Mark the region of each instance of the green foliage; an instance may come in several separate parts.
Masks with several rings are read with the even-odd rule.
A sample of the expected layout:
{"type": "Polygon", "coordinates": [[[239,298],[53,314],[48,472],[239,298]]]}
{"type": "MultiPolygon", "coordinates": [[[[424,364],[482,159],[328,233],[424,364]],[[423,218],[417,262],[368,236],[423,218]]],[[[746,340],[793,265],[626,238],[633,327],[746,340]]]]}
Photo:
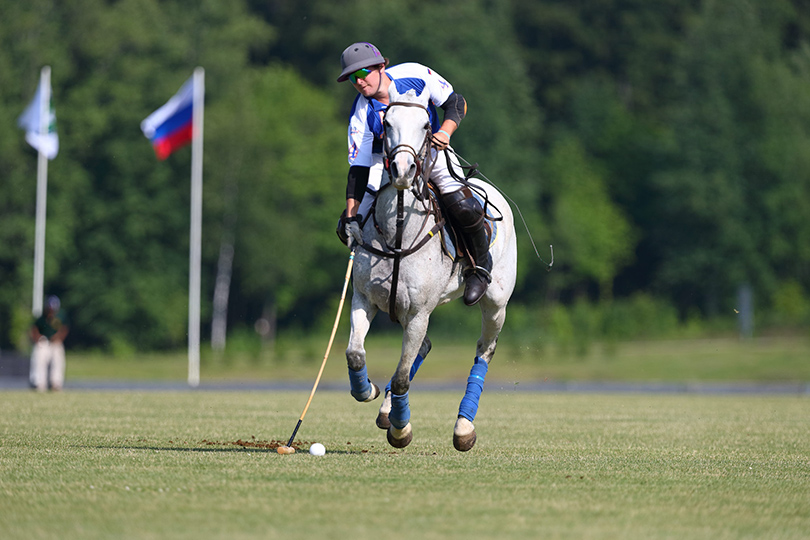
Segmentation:
{"type": "MultiPolygon", "coordinates": [[[[605,343],[613,345],[619,342],[637,339],[655,340],[694,336],[695,329],[681,323],[674,307],[665,302],[641,293],[626,299],[618,299],[608,302],[592,303],[580,298],[570,306],[555,305],[541,313],[539,326],[547,335],[547,341],[555,346],[557,352],[562,355],[583,357],[592,351],[593,346],[597,343],[605,343]]],[[[704,333],[706,329],[698,329],[704,333]]]]}
{"type": "Polygon", "coordinates": [[[663,301],[642,293],[638,293],[622,301],[615,301],[604,307],[603,324],[603,335],[606,340],[653,339],[673,338],[683,334],[683,328],[679,320],[677,312],[674,307],[663,301]]]}
{"type": "Polygon", "coordinates": [[[211,227],[212,247],[222,238],[234,237],[234,276],[249,307],[260,312],[266,303],[273,303],[282,317],[309,298],[317,297],[334,285],[345,248],[335,238],[333,231],[343,205],[344,181],[335,171],[340,171],[345,158],[344,139],[336,135],[346,128],[335,120],[334,104],[320,91],[307,85],[292,69],[270,65],[267,69],[252,71],[227,99],[211,107],[210,117],[214,132],[208,139],[210,150],[206,164],[210,186],[211,213],[215,216],[215,225],[211,227]]]}
{"type": "MultiPolygon", "coordinates": [[[[454,147],[517,203],[544,260],[552,243],[557,258],[551,274],[538,259],[518,217],[519,283],[511,305],[518,327],[540,326],[541,312],[551,313],[550,328],[573,350],[593,337],[666,334],[673,317],[699,327],[707,316],[731,313],[740,283],[751,283],[768,324],[807,325],[807,313],[799,301],[810,292],[810,101],[810,10],[790,0],[694,0],[569,2],[564,0],[446,1],[435,3],[382,0],[370,11],[366,2],[295,1],[79,0],[5,2],[0,19],[0,282],[0,347],[27,348],[25,330],[32,291],[36,158],[15,123],[34,93],[41,66],[50,65],[61,152],[50,164],[45,271],[46,292],[60,294],[73,319],[72,346],[130,350],[178,349],[186,342],[189,206],[189,149],[159,163],[137,126],[174,93],[199,65],[206,69],[203,267],[203,321],[209,320],[221,247],[234,248],[229,307],[230,326],[250,328],[264,313],[275,312],[281,330],[292,333],[322,327],[340,284],[346,252],[333,233],[342,206],[346,171],[345,122],[354,89],[335,82],[340,52],[353,41],[371,40],[394,62],[419,61],[443,74],[468,101],[469,112],[453,141],[454,147]],[[644,309],[661,312],[649,331],[635,320],[644,309]],[[611,317],[588,315],[595,300],[611,317]]],[[[440,327],[477,326],[474,310],[451,309],[436,318],[440,327]]]]}
{"type": "Polygon", "coordinates": [[[572,283],[580,282],[583,278],[592,279],[600,285],[601,297],[612,297],[612,279],[633,254],[634,236],[629,223],[618,208],[611,201],[602,177],[596,167],[588,162],[588,157],[577,140],[570,138],[558,143],[552,148],[546,168],[551,178],[549,191],[554,200],[551,211],[554,222],[554,237],[558,247],[557,252],[564,254],[562,268],[572,283]]]}
{"type": "Polygon", "coordinates": [[[807,109],[797,92],[789,99],[785,89],[796,82],[789,80],[801,74],[796,53],[782,49],[781,30],[790,19],[789,5],[782,3],[738,2],[733,5],[706,1],[676,60],[676,100],[669,110],[675,143],[671,167],[651,176],[661,201],[659,220],[650,230],[664,262],[656,278],[659,288],[675,291],[682,311],[692,303],[710,314],[726,309],[740,283],[753,282],[765,299],[778,279],[797,276],[795,262],[806,269],[800,248],[789,257],[793,260],[778,262],[772,255],[775,243],[782,250],[806,234],[803,225],[791,226],[807,198],[797,192],[806,192],[806,174],[784,174],[785,166],[801,154],[801,129],[790,128],[786,134],[774,135],[784,126],[801,125],[807,109]],[[780,148],[781,157],[774,161],[774,148],[780,148]],[[781,197],[792,192],[791,204],[781,197]],[[780,98],[771,90],[775,86],[782,93],[780,98]],[[791,142],[782,147],[786,135],[791,142]],[[667,226],[677,220],[679,227],[667,226]],[[790,109],[778,112],[774,107],[790,109]]]}
{"type": "Polygon", "coordinates": [[[810,111],[810,100],[805,90],[810,80],[810,46],[803,44],[789,55],[785,62],[775,63],[763,58],[757,60],[753,68],[752,87],[757,100],[762,103],[762,124],[755,151],[760,160],[762,180],[758,183],[755,210],[762,229],[760,233],[760,255],[772,263],[774,274],[780,279],[806,285],[810,264],[810,225],[805,217],[810,211],[810,111]]]}
{"type": "Polygon", "coordinates": [[[794,325],[797,323],[804,325],[810,324],[810,299],[800,284],[795,281],[787,281],[780,284],[773,293],[770,304],[770,310],[771,316],[776,324],[784,326],[794,325]]]}

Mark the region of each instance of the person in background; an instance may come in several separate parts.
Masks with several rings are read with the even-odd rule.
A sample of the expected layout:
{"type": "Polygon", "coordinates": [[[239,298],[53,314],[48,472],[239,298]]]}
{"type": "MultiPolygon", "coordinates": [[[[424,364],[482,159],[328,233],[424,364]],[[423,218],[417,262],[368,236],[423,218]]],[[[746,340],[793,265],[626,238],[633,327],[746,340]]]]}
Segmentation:
{"type": "Polygon", "coordinates": [[[30,371],[30,385],[38,391],[43,392],[50,388],[55,391],[61,390],[64,384],[66,359],[65,358],[64,340],[68,334],[69,328],[66,315],[62,309],[60,299],[56,296],[49,296],[46,301],[44,313],[36,319],[31,329],[31,338],[34,345],[32,353],[30,371]]]}

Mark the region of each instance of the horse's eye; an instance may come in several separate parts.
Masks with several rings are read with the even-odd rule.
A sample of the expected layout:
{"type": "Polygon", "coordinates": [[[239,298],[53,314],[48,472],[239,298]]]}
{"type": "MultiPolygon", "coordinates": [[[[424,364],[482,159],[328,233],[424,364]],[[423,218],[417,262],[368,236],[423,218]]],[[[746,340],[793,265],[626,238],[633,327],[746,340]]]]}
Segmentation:
{"type": "Polygon", "coordinates": [[[423,129],[428,130],[432,127],[431,126],[429,122],[425,123],[425,124],[423,129]]]}

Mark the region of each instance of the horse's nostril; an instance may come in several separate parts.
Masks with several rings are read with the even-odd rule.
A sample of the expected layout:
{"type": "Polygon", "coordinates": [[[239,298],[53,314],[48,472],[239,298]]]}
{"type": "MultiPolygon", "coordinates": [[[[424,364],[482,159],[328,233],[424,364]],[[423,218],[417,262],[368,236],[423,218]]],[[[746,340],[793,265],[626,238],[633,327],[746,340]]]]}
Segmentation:
{"type": "Polygon", "coordinates": [[[408,178],[414,176],[416,172],[417,168],[416,164],[414,163],[403,164],[402,168],[395,162],[391,162],[390,169],[391,173],[394,178],[408,178]]]}

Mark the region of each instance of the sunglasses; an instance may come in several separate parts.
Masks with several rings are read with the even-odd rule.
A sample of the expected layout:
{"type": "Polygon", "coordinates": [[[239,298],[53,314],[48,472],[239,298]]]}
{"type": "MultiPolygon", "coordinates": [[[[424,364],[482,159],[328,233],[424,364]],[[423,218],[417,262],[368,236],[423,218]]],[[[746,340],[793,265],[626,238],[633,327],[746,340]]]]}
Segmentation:
{"type": "Polygon", "coordinates": [[[351,82],[356,84],[358,79],[365,79],[373,70],[366,68],[362,68],[349,75],[349,78],[351,82]]]}

